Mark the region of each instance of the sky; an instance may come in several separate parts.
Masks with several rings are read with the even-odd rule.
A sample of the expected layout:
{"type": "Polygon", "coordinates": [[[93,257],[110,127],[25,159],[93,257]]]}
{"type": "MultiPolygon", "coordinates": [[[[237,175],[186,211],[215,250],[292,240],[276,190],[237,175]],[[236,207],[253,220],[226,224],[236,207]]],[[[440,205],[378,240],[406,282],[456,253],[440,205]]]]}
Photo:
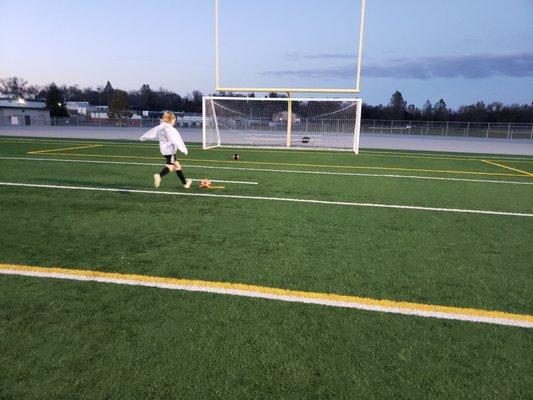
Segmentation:
{"type": "MultiPolygon", "coordinates": [[[[108,80],[117,88],[133,90],[146,83],[154,89],[162,87],[184,95],[196,89],[213,94],[215,86],[214,0],[85,1],[75,0],[25,0],[23,6],[11,0],[0,0],[0,78],[20,76],[32,84],[42,85],[50,83],[96,87],[105,85],[108,80]]],[[[476,102],[531,103],[533,98],[533,0],[367,0],[366,21],[360,96],[369,104],[386,104],[395,90],[400,90],[408,102],[420,106],[427,100],[435,102],[443,98],[451,108],[476,102]]],[[[353,88],[357,53],[360,0],[220,0],[221,82],[223,86],[280,86],[353,88]]]]}

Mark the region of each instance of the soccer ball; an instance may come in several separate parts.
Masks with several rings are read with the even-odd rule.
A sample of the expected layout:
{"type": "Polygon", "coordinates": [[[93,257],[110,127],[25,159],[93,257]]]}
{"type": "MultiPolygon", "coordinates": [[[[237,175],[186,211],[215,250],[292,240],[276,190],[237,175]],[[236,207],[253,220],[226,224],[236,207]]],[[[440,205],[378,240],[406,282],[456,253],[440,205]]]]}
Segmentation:
{"type": "Polygon", "coordinates": [[[236,161],[240,159],[240,158],[239,154],[235,153],[233,157],[234,160],[236,161]]]}
{"type": "Polygon", "coordinates": [[[212,183],[211,182],[209,179],[202,179],[200,183],[200,188],[204,188],[208,189],[211,188],[212,183]]]}

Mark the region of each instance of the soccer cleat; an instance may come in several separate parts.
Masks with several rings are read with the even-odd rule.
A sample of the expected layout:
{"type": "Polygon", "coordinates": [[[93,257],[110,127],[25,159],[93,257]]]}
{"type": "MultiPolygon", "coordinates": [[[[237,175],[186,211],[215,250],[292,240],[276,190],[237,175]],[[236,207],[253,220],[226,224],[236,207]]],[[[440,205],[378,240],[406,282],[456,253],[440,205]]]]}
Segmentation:
{"type": "Polygon", "coordinates": [[[155,174],[153,175],[154,181],[154,187],[157,188],[160,186],[161,180],[161,176],[159,174],[155,174]]]}
{"type": "Polygon", "coordinates": [[[192,179],[186,179],[186,183],[184,184],[184,188],[187,189],[189,189],[190,188],[192,183],[192,179]]]}

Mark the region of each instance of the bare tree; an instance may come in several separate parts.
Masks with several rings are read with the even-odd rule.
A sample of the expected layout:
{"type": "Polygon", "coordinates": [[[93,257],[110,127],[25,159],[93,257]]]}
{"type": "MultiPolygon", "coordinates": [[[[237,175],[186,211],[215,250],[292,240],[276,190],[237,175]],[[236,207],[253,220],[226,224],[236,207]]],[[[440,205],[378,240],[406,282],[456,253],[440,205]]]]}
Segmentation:
{"type": "Polygon", "coordinates": [[[28,93],[28,82],[21,78],[15,77],[0,79],[0,94],[6,95],[10,97],[19,98],[24,98],[28,93]]]}

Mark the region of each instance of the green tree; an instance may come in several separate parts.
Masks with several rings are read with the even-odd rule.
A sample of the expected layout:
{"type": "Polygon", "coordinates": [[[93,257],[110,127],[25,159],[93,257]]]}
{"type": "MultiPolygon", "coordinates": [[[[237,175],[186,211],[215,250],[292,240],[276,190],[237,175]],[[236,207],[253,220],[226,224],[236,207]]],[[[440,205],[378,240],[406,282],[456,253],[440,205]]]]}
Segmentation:
{"type": "Polygon", "coordinates": [[[414,120],[419,120],[421,116],[421,112],[414,104],[410,104],[407,108],[407,110],[408,118],[414,120]]]}
{"type": "Polygon", "coordinates": [[[129,118],[132,115],[128,108],[129,108],[127,101],[127,92],[120,90],[114,90],[114,92],[109,103],[108,114],[109,119],[115,121],[118,126],[122,126],[125,120],[129,118]]]}
{"type": "Polygon", "coordinates": [[[429,121],[433,120],[434,114],[434,109],[432,103],[428,100],[427,100],[423,107],[422,115],[424,119],[429,121]]]}
{"type": "Polygon", "coordinates": [[[434,109],[434,119],[438,121],[444,121],[448,120],[449,115],[449,111],[447,105],[443,99],[441,99],[435,104],[434,109]]]}
{"type": "Polygon", "coordinates": [[[281,94],[276,92],[270,92],[269,94],[264,97],[273,98],[286,98],[289,97],[285,94],[281,94]]]}
{"type": "Polygon", "coordinates": [[[157,97],[148,84],[143,84],[141,88],[139,93],[140,97],[140,102],[143,109],[144,110],[148,110],[152,111],[156,109],[157,97]]]}
{"type": "Polygon", "coordinates": [[[405,117],[407,103],[404,99],[402,93],[398,91],[395,91],[392,96],[389,103],[388,108],[389,114],[391,118],[396,119],[404,119],[405,117]]]}
{"type": "Polygon", "coordinates": [[[55,83],[49,85],[46,91],[46,105],[50,112],[50,117],[64,117],[69,116],[65,106],[63,96],[60,90],[55,83]]]}
{"type": "Polygon", "coordinates": [[[104,88],[101,93],[101,98],[104,104],[108,106],[109,106],[110,102],[114,95],[114,90],[110,82],[108,80],[104,88]]]}
{"type": "Polygon", "coordinates": [[[61,91],[63,94],[65,101],[87,101],[85,100],[84,99],[83,93],[82,91],[77,85],[69,86],[65,85],[61,87],[61,91]]]}
{"type": "Polygon", "coordinates": [[[475,122],[488,122],[488,117],[486,105],[483,101],[479,101],[475,105],[463,106],[459,108],[459,116],[461,120],[475,122]]]}

